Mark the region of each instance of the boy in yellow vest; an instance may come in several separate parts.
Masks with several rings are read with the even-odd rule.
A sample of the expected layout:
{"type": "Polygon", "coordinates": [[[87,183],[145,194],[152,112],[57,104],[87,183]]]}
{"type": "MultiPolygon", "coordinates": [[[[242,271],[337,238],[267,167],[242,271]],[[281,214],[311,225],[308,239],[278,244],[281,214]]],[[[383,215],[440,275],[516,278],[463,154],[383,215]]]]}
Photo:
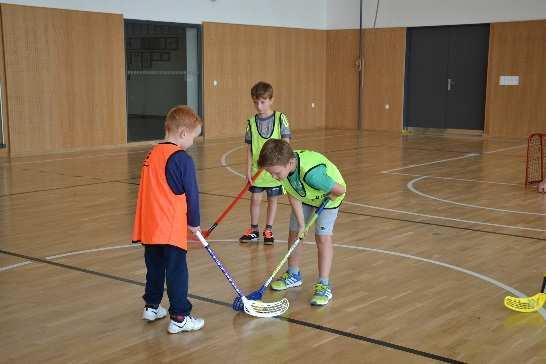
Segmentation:
{"type": "MultiPolygon", "coordinates": [[[[258,82],[251,88],[251,96],[257,113],[247,121],[247,127],[244,140],[247,145],[247,166],[246,177],[249,182],[258,169],[257,162],[263,144],[270,139],[282,139],[289,142],[291,136],[288,119],[285,114],[272,109],[273,103],[273,89],[271,85],[265,82],[258,82]]],[[[258,223],[260,214],[260,207],[262,196],[262,192],[266,192],[268,202],[266,220],[266,225],[262,233],[264,243],[269,245],[274,243],[272,228],[276,213],[278,197],[284,193],[280,182],[276,180],[264,170],[249,189],[251,193],[250,212],[251,221],[250,226],[239,239],[240,243],[257,242],[260,236],[258,223]]]]}
{"type": "Polygon", "coordinates": [[[202,120],[188,106],[176,106],[168,112],[165,123],[165,140],[152,148],[142,165],[135,218],[132,237],[133,243],[141,243],[144,247],[144,257],[147,270],[145,287],[143,319],[152,322],[167,316],[167,310],[160,305],[163,296],[165,281],[170,304],[169,313],[171,318],[167,331],[173,334],[185,331],[192,331],[202,329],[205,320],[191,315],[192,305],[188,298],[188,272],[186,260],[187,246],[187,231],[194,233],[200,230],[200,216],[199,195],[194,164],[190,155],[184,151],[193,144],[194,139],[201,133],[202,120]]]}
{"type": "MultiPolygon", "coordinates": [[[[279,180],[286,191],[292,208],[289,230],[288,249],[303,231],[305,223],[327,195],[331,199],[316,220],[315,235],[318,251],[318,263],[319,277],[313,288],[313,296],[310,301],[311,305],[324,306],[333,298],[329,277],[333,258],[333,248],[332,235],[339,208],[344,199],[347,185],[337,167],[324,156],[317,152],[306,150],[297,150],[293,151],[289,144],[282,140],[269,140],[263,146],[258,161],[258,166],[269,172],[275,179],[279,180]]],[[[273,290],[282,290],[299,286],[303,283],[299,267],[303,245],[301,243],[292,253],[288,260],[288,270],[270,285],[273,290]]]]}

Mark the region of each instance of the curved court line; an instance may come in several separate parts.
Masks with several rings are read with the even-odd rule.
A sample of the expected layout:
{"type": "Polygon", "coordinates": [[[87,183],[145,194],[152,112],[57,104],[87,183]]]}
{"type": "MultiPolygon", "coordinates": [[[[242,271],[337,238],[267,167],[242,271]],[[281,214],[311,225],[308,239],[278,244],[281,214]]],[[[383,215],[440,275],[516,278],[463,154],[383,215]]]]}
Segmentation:
{"type": "Polygon", "coordinates": [[[515,186],[521,187],[521,183],[515,183],[501,182],[484,180],[474,179],[468,179],[452,177],[432,176],[429,175],[413,174],[398,172],[392,172],[388,174],[396,175],[400,175],[414,177],[425,177],[434,179],[451,180],[466,182],[474,182],[492,184],[515,186]]]}
{"type": "Polygon", "coordinates": [[[234,148],[229,150],[222,155],[220,161],[221,165],[227,169],[234,174],[242,177],[245,178],[246,176],[236,171],[229,166],[226,161],[227,160],[227,156],[233,152],[244,147],[244,145],[242,146],[238,146],[234,148]]]}
{"type": "Polygon", "coordinates": [[[415,184],[417,182],[423,180],[429,176],[422,176],[412,180],[407,183],[407,188],[411,191],[423,197],[446,203],[451,204],[472,208],[482,209],[500,212],[506,212],[510,213],[531,215],[546,216],[544,213],[539,213],[522,211],[503,209],[488,207],[477,205],[461,203],[449,200],[443,199],[430,195],[423,193],[416,189],[415,184]]]}
{"type": "MultiPolygon", "coordinates": [[[[344,203],[385,211],[405,214],[435,219],[453,221],[465,223],[505,228],[510,229],[524,230],[542,232],[546,232],[546,230],[544,229],[529,228],[509,225],[496,224],[478,221],[467,220],[424,214],[408,211],[385,208],[376,206],[345,201],[344,203]]],[[[234,170],[227,164],[227,157],[236,150],[245,147],[243,146],[238,146],[224,153],[221,158],[220,163],[231,172],[244,178],[245,176],[234,170]]],[[[462,157],[448,159],[426,163],[427,164],[438,163],[456,159],[466,158],[470,156],[480,155],[478,154],[468,154],[462,157]]],[[[500,151],[504,149],[488,152],[492,153],[500,151]]],[[[509,149],[516,148],[517,147],[513,147],[509,149]]],[[[400,169],[407,168],[405,167],[400,169]]]]}
{"type": "MultiPolygon", "coordinates": [[[[518,297],[526,297],[528,296],[512,287],[505,284],[490,277],[461,267],[435,260],[420,257],[414,255],[387,250],[360,246],[349,245],[345,243],[334,243],[333,246],[336,247],[357,250],[366,251],[400,257],[424,262],[436,265],[463,273],[487,282],[508,292],[518,297]]],[[[135,247],[140,248],[140,245],[134,244],[123,245],[78,251],[46,257],[45,259],[50,260],[61,257],[92,253],[103,251],[127,248],[135,247]]],[[[28,261],[4,267],[0,267],[0,272],[15,268],[27,264],[32,264],[28,261]]],[[[239,240],[231,239],[212,239],[213,242],[236,242],[239,240]]],[[[541,308],[538,312],[546,322],[546,310],[541,308]]],[[[315,245],[315,242],[304,241],[303,243],[307,245],[315,245]]],[[[286,243],[288,241],[282,240],[275,241],[286,243]]],[[[197,241],[189,240],[196,243],[197,241]]]]}

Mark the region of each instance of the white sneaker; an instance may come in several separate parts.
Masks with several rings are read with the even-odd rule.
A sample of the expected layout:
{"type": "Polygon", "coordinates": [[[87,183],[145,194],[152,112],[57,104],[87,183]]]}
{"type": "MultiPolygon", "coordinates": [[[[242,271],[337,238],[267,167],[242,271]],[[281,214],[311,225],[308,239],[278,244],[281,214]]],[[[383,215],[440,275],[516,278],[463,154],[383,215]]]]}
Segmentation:
{"type": "Polygon", "coordinates": [[[157,306],[159,307],[155,309],[150,307],[145,307],[143,313],[142,318],[150,322],[163,318],[167,315],[167,310],[161,306],[157,306]]]}
{"type": "Polygon", "coordinates": [[[183,321],[181,322],[171,319],[170,323],[168,327],[168,333],[175,334],[184,331],[195,331],[201,329],[204,325],[204,320],[200,318],[189,316],[185,316],[183,321]]]}

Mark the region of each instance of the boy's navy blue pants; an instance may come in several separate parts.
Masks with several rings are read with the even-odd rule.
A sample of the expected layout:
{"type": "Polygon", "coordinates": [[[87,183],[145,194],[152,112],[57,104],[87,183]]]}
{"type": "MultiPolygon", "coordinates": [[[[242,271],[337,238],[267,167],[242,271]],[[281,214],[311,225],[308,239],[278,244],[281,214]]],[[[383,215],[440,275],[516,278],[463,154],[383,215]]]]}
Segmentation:
{"type": "Polygon", "coordinates": [[[169,312],[171,316],[186,316],[190,314],[192,306],[187,297],[188,291],[188,272],[186,260],[186,251],[175,246],[169,245],[144,245],[145,250],[144,254],[147,270],[145,292],[143,298],[147,305],[155,306],[160,304],[163,296],[165,280],[167,283],[167,293],[169,298],[170,304],[169,312]]]}

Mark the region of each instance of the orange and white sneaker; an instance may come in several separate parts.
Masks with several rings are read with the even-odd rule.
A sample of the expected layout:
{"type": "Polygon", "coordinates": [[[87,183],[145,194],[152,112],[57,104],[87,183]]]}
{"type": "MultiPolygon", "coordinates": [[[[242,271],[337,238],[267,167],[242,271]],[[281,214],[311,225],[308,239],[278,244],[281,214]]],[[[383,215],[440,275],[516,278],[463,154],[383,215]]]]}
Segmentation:
{"type": "Polygon", "coordinates": [[[275,244],[274,243],[274,239],[272,231],[269,229],[265,229],[262,234],[263,236],[263,240],[264,244],[269,245],[275,244]]]}
{"type": "Polygon", "coordinates": [[[239,242],[242,243],[258,242],[259,240],[259,231],[253,231],[252,228],[249,228],[245,230],[244,234],[240,237],[239,242]]]}

